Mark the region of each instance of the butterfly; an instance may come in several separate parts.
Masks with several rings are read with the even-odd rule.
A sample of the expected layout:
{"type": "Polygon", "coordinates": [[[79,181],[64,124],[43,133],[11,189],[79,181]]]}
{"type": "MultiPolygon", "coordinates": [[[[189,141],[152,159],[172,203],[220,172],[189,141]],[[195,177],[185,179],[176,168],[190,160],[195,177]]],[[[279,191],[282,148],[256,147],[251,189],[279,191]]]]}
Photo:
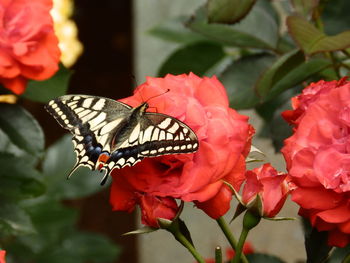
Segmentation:
{"type": "Polygon", "coordinates": [[[162,155],[188,153],[192,153],[198,150],[198,140],[196,134],[185,124],[179,120],[170,116],[164,114],[151,112],[146,112],[149,105],[145,102],[134,108],[124,103],[107,98],[87,95],[65,95],[49,101],[45,108],[57,121],[62,127],[70,131],[73,135],[74,150],[77,156],[77,161],[68,176],[68,179],[79,166],[86,166],[93,170],[106,171],[101,181],[101,186],[105,183],[111,171],[116,168],[120,169],[126,166],[132,166],[139,162],[146,157],[154,157],[162,155]]]}

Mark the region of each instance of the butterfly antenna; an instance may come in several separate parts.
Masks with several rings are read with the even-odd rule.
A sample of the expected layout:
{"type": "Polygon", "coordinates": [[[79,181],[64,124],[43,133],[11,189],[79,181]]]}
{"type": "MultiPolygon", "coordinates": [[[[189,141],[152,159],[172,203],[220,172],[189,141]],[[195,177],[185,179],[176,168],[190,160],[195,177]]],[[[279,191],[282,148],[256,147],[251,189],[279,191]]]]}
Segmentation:
{"type": "Polygon", "coordinates": [[[170,89],[167,89],[164,93],[158,94],[154,96],[148,98],[146,101],[147,102],[152,99],[163,95],[170,91],[170,89]]]}

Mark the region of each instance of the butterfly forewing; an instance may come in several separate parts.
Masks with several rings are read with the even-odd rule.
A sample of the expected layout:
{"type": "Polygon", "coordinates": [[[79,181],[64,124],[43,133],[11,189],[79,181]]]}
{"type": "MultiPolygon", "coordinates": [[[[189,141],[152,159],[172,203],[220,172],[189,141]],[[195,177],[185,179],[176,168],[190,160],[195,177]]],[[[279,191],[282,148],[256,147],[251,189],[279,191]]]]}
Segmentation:
{"type": "Polygon", "coordinates": [[[107,171],[103,181],[104,182],[108,174],[115,168],[121,168],[134,165],[145,157],[153,157],[167,154],[188,153],[195,152],[198,148],[198,141],[194,132],[186,125],[180,121],[165,114],[144,112],[149,106],[145,103],[135,108],[120,102],[105,98],[85,95],[66,95],[50,101],[46,108],[49,113],[53,115],[60,125],[64,128],[70,130],[73,135],[73,140],[77,157],[77,162],[70,174],[80,165],[87,166],[91,169],[103,169],[107,171]]]}
{"type": "Polygon", "coordinates": [[[197,138],[195,134],[188,126],[176,119],[167,115],[156,113],[146,113],[145,118],[150,121],[151,125],[146,125],[143,130],[143,131],[139,136],[139,140],[142,150],[140,154],[145,157],[150,157],[162,155],[166,154],[189,153],[196,151],[198,148],[198,142],[197,138]]]}

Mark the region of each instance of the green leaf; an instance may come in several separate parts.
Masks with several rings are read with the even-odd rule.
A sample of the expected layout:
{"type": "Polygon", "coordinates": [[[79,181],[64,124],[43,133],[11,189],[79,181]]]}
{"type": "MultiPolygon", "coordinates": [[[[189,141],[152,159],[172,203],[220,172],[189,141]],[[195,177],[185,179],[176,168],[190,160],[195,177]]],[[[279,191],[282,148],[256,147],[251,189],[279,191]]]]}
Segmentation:
{"type": "Polygon", "coordinates": [[[208,17],[209,23],[225,23],[232,24],[237,22],[246,16],[253,6],[257,0],[208,0],[207,5],[208,13],[208,17]]]}
{"type": "Polygon", "coordinates": [[[56,261],[52,261],[52,256],[46,257],[46,260],[38,261],[39,262],[45,263],[49,262],[51,263],[58,262],[56,263],[69,262],[75,263],[80,262],[109,263],[115,262],[115,259],[117,259],[121,251],[119,247],[118,247],[105,237],[99,234],[83,232],[72,233],[71,237],[68,236],[65,243],[63,245],[63,249],[57,250],[55,251],[57,252],[56,261]],[[61,260],[63,256],[69,261],[61,260]]]}
{"type": "Polygon", "coordinates": [[[184,25],[188,18],[185,16],[178,16],[180,17],[171,18],[157,25],[149,30],[148,33],[153,36],[167,41],[186,44],[202,41],[206,41],[206,38],[199,34],[190,30],[184,25]]]}
{"type": "Polygon", "coordinates": [[[299,84],[308,78],[319,72],[332,65],[332,63],[330,60],[322,58],[314,58],[310,59],[296,67],[290,71],[278,81],[274,85],[270,90],[269,94],[265,97],[265,101],[275,97],[284,91],[295,86],[299,84]]]}
{"type": "Polygon", "coordinates": [[[328,238],[328,232],[324,231],[320,232],[313,228],[308,220],[303,218],[302,222],[303,222],[304,231],[305,235],[305,245],[307,256],[307,262],[310,263],[315,263],[322,262],[327,258],[330,251],[332,247],[328,246],[327,242],[328,238]]]}
{"type": "Polygon", "coordinates": [[[67,233],[66,238],[61,242],[56,244],[56,246],[51,246],[37,254],[34,261],[37,263],[63,263],[61,262],[70,263],[82,263],[86,262],[103,263],[108,263],[114,262],[120,253],[120,249],[114,245],[108,240],[104,237],[97,234],[72,231],[71,233],[67,233]]]}
{"type": "Polygon", "coordinates": [[[22,156],[26,154],[26,152],[22,150],[13,143],[12,142],[7,134],[1,129],[0,130],[0,153],[9,154],[13,155],[14,156],[22,156]]]}
{"type": "Polygon", "coordinates": [[[94,172],[85,167],[78,168],[74,173],[70,180],[66,180],[66,178],[76,161],[76,155],[73,149],[73,145],[70,135],[67,135],[48,148],[43,164],[43,172],[48,189],[48,193],[52,198],[59,199],[74,199],[83,197],[102,190],[108,185],[100,187],[100,182],[102,175],[96,171],[94,172]]]}
{"type": "Polygon", "coordinates": [[[264,219],[272,221],[287,221],[296,220],[296,218],[292,217],[284,217],[278,216],[280,217],[264,217],[264,219]]]}
{"type": "Polygon", "coordinates": [[[44,148],[44,135],[42,129],[38,123],[31,114],[18,105],[11,104],[0,104],[0,128],[8,137],[14,145],[32,155],[38,157],[42,155],[44,148]]]}
{"type": "MultiPolygon", "coordinates": [[[[264,128],[266,128],[272,141],[276,153],[280,150],[284,145],[284,140],[292,135],[292,129],[288,123],[282,118],[281,113],[285,110],[290,109],[290,105],[289,100],[283,104],[278,106],[277,109],[269,109],[269,111],[273,110],[273,117],[270,119],[265,119],[264,128]]],[[[264,104],[264,106],[259,108],[259,112],[268,111],[269,106],[274,108],[277,105],[270,105],[273,103],[279,104],[279,102],[275,99],[268,102],[264,104]]],[[[280,95],[285,95],[285,97],[289,97],[288,99],[294,95],[290,90],[280,95]]],[[[281,96],[276,99],[278,100],[281,96]]]]}
{"type": "Polygon", "coordinates": [[[32,221],[36,228],[39,233],[38,239],[35,246],[39,245],[43,247],[48,243],[56,242],[58,240],[62,239],[62,236],[67,236],[67,230],[74,225],[78,217],[78,211],[64,206],[60,203],[45,196],[45,197],[25,203],[25,208],[31,216],[32,221]]]}
{"type": "Polygon", "coordinates": [[[287,24],[289,32],[297,44],[307,55],[311,55],[316,53],[343,50],[350,47],[350,31],[345,31],[334,36],[328,36],[323,33],[319,30],[313,25],[304,18],[299,16],[289,16],[287,19],[287,24]]]}
{"type": "Polygon", "coordinates": [[[281,79],[293,69],[297,66],[304,62],[304,57],[302,53],[298,50],[293,50],[287,53],[286,53],[277,59],[268,70],[267,69],[259,80],[256,87],[258,94],[262,97],[266,96],[272,88],[275,83],[281,79]]]}
{"type": "Polygon", "coordinates": [[[336,263],[340,262],[344,263],[348,263],[350,258],[350,245],[347,246],[343,248],[335,248],[335,249],[328,260],[327,259],[327,263],[336,263]]]}
{"type": "MultiPolygon", "coordinates": [[[[336,34],[349,29],[350,21],[349,11],[350,9],[350,1],[338,0],[334,0],[330,1],[324,2],[325,5],[322,11],[322,14],[321,19],[323,23],[325,30],[326,34],[336,34]]],[[[307,1],[309,0],[304,0],[307,1]]]]}
{"type": "Polygon", "coordinates": [[[27,88],[25,92],[22,96],[23,97],[31,100],[45,103],[52,99],[66,94],[71,73],[68,69],[61,65],[59,71],[52,77],[46,80],[42,81],[35,81],[33,80],[28,83],[27,88]]]}
{"type": "Polygon", "coordinates": [[[185,73],[192,72],[198,75],[202,75],[209,69],[218,62],[225,56],[222,46],[215,44],[207,42],[198,42],[200,43],[191,44],[181,48],[177,50],[172,54],[168,57],[159,70],[158,75],[162,77],[169,73],[174,75],[185,73]]]}
{"type": "Polygon", "coordinates": [[[46,189],[43,183],[41,182],[42,176],[33,166],[35,163],[31,157],[17,157],[13,155],[9,154],[0,153],[0,199],[18,200],[36,197],[44,194],[46,189]]]}
{"type": "Polygon", "coordinates": [[[29,212],[38,232],[34,235],[30,235],[24,236],[16,240],[16,242],[9,247],[9,252],[15,252],[17,248],[27,248],[23,254],[22,249],[14,254],[20,259],[19,262],[26,262],[30,261],[38,263],[44,263],[48,262],[52,263],[59,262],[77,263],[90,262],[111,262],[116,258],[119,253],[119,249],[108,240],[100,235],[91,233],[77,231],[74,226],[78,216],[78,212],[70,208],[65,207],[56,201],[47,199],[40,199],[28,204],[26,208],[29,212]]]}
{"type": "Polygon", "coordinates": [[[269,54],[263,53],[244,57],[235,62],[228,67],[226,69],[219,78],[224,85],[227,91],[229,98],[230,102],[230,106],[236,109],[246,109],[251,108],[255,106],[260,103],[260,99],[257,95],[255,89],[257,81],[265,70],[270,67],[275,57],[269,54]]]}
{"type": "Polygon", "coordinates": [[[0,233],[5,236],[8,235],[18,235],[31,234],[35,232],[35,229],[28,214],[21,208],[19,207],[17,203],[13,203],[6,200],[5,203],[3,199],[0,205],[0,233]]]}
{"type": "Polygon", "coordinates": [[[4,197],[13,200],[18,200],[32,198],[37,197],[45,193],[46,188],[42,183],[37,180],[29,178],[15,176],[10,176],[14,174],[10,174],[7,176],[0,176],[0,198],[3,199],[4,197]]]}
{"type": "Polygon", "coordinates": [[[265,254],[259,253],[256,253],[252,254],[246,255],[247,259],[250,263],[283,263],[285,262],[278,258],[278,257],[265,254]]]}
{"type": "Polygon", "coordinates": [[[218,42],[226,45],[233,46],[257,48],[274,50],[276,48],[278,40],[278,29],[277,24],[273,16],[266,11],[267,10],[259,5],[255,5],[251,11],[240,23],[233,25],[220,24],[212,23],[210,24],[207,22],[206,11],[204,7],[199,9],[191,20],[187,24],[190,29],[203,35],[209,40],[218,42]],[[255,29],[259,28],[259,30],[255,29]]]}

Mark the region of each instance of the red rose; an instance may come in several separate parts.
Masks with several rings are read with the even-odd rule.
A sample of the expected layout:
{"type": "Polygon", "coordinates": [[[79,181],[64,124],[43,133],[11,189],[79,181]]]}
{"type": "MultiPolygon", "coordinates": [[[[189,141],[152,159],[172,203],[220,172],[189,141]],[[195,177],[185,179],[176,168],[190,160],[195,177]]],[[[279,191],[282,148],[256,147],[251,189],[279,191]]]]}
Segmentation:
{"type": "Polygon", "coordinates": [[[191,127],[198,137],[199,149],[195,154],[166,155],[154,158],[146,158],[134,167],[126,167],[122,169],[116,169],[112,171],[113,178],[110,201],[114,209],[131,211],[139,201],[138,196],[142,194],[156,198],[163,198],[180,199],[187,202],[193,201],[211,217],[217,218],[226,213],[229,208],[232,192],[222,181],[226,181],[232,184],[238,190],[244,178],[245,168],[245,158],[249,151],[251,138],[253,132],[251,127],[247,122],[248,118],[229,108],[227,95],[223,86],[215,77],[209,78],[201,78],[193,74],[177,76],[169,75],[163,78],[147,78],[146,82],[137,88],[134,95],[122,101],[135,107],[149,98],[150,109],[172,116],[184,122],[191,127]]]}
{"type": "Polygon", "coordinates": [[[330,82],[321,81],[310,85],[303,94],[295,98],[299,102],[294,111],[303,110],[299,113],[293,135],[286,140],[282,152],[285,158],[290,176],[295,188],[292,192],[292,200],[300,205],[299,214],[310,219],[312,225],[320,231],[329,231],[328,245],[343,247],[350,243],[350,103],[350,82],[343,79],[338,82],[334,81],[330,82]],[[311,91],[318,91],[310,94],[306,100],[305,94],[311,91]]]}
{"type": "Polygon", "coordinates": [[[58,41],[53,30],[53,22],[49,12],[52,7],[52,1],[48,0],[0,0],[0,19],[1,23],[0,28],[0,82],[8,89],[17,94],[23,93],[26,85],[27,79],[42,80],[49,78],[58,70],[58,64],[60,53],[58,46],[58,41]]]}
{"type": "Polygon", "coordinates": [[[0,263],[6,263],[5,257],[6,253],[6,251],[4,250],[0,250],[0,263]]]}
{"type": "Polygon", "coordinates": [[[282,113],[282,117],[289,123],[293,125],[297,125],[299,119],[304,113],[310,104],[318,98],[322,94],[329,92],[329,90],[333,89],[346,83],[346,76],[339,81],[333,81],[327,82],[323,80],[316,83],[312,83],[302,91],[302,94],[296,96],[291,99],[293,110],[287,110],[282,113]]]}
{"type": "Polygon", "coordinates": [[[169,220],[173,219],[176,215],[178,211],[178,207],[176,202],[174,199],[167,197],[158,197],[151,195],[144,194],[146,195],[140,195],[139,202],[142,214],[142,223],[146,225],[159,228],[157,218],[169,219],[169,220]]]}
{"type": "Polygon", "coordinates": [[[243,203],[249,206],[249,204],[255,200],[258,195],[262,202],[262,208],[261,215],[265,217],[273,217],[280,211],[283,206],[288,195],[289,191],[286,179],[287,174],[282,174],[277,171],[269,164],[265,164],[262,166],[246,172],[246,181],[243,190],[242,195],[242,199],[243,203]]]}

